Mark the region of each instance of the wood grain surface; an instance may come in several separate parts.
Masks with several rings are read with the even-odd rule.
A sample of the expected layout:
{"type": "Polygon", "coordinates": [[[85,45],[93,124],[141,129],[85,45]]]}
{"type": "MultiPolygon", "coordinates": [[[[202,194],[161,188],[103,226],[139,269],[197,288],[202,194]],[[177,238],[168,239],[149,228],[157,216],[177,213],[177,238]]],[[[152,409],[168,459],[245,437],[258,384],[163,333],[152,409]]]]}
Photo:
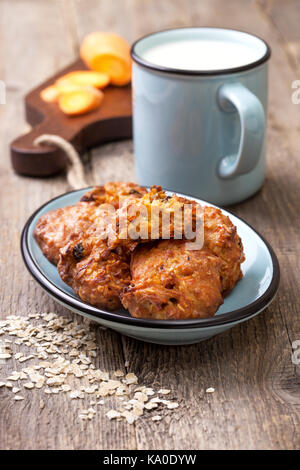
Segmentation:
{"type": "MultiPolygon", "coordinates": [[[[104,410],[84,426],[79,422],[73,406],[63,395],[49,396],[37,391],[26,395],[24,402],[12,403],[10,391],[0,387],[0,448],[6,449],[299,449],[300,399],[300,365],[292,364],[292,342],[300,338],[300,212],[300,105],[291,104],[292,82],[300,77],[300,1],[228,0],[63,0],[0,0],[0,79],[5,81],[7,89],[6,105],[0,105],[1,187],[1,318],[9,314],[25,315],[30,312],[57,311],[64,315],[74,316],[50,299],[33,280],[24,268],[19,249],[20,232],[27,218],[41,204],[69,189],[64,176],[46,179],[33,179],[17,176],[10,167],[9,142],[25,129],[22,104],[24,94],[73,60],[78,52],[79,42],[86,33],[96,29],[114,30],[131,41],[148,32],[174,26],[222,26],[246,30],[263,37],[271,45],[268,144],[268,164],[266,181],[260,193],[247,201],[231,208],[233,212],[245,219],[267,238],[278,255],[282,278],[279,292],[274,302],[264,313],[249,321],[205,342],[186,347],[163,347],[139,342],[110,331],[96,330],[99,349],[97,364],[104,370],[125,369],[126,360],[144,385],[171,387],[181,407],[157,424],[145,415],[133,425],[107,420],[104,410]],[[215,393],[210,395],[203,393],[206,387],[215,387],[215,393]],[[46,404],[40,408],[41,395],[46,404]]],[[[88,182],[100,184],[110,180],[135,180],[132,141],[107,144],[84,155],[88,182]]],[[[5,376],[8,365],[1,363],[0,376],[5,376]]]]}

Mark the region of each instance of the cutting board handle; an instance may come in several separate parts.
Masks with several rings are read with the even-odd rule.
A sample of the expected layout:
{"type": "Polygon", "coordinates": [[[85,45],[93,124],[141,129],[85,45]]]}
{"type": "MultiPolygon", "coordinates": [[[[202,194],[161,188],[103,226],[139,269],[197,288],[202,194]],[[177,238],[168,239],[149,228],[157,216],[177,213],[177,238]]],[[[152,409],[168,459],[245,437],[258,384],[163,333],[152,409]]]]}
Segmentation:
{"type": "Polygon", "coordinates": [[[64,170],[67,165],[67,158],[62,150],[54,146],[49,146],[45,145],[39,146],[34,146],[34,140],[41,135],[50,133],[59,135],[70,142],[73,142],[75,136],[72,128],[65,127],[62,133],[62,129],[56,129],[53,125],[53,119],[45,119],[42,123],[36,126],[28,133],[20,136],[11,143],[11,159],[13,168],[17,173],[28,176],[48,176],[57,174],[64,170]]]}
{"type": "Polygon", "coordinates": [[[62,150],[54,146],[43,145],[34,147],[33,141],[42,134],[52,134],[62,137],[73,145],[78,152],[82,153],[91,148],[102,143],[132,137],[132,103],[131,86],[118,87],[108,86],[104,91],[104,99],[100,108],[90,113],[74,117],[65,116],[59,108],[56,103],[47,103],[42,100],[40,94],[43,89],[52,84],[61,76],[74,70],[83,70],[87,67],[79,59],[27,94],[25,100],[26,119],[33,128],[30,132],[15,139],[11,144],[11,158],[13,169],[19,174],[38,177],[52,176],[65,170],[67,165],[67,158],[62,150]]]}

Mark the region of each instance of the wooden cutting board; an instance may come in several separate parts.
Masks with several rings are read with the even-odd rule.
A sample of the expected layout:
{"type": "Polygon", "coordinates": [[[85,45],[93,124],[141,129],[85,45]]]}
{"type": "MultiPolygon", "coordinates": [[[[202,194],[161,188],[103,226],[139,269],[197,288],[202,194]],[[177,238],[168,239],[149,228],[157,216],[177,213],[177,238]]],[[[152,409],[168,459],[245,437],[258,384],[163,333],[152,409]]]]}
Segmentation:
{"type": "Polygon", "coordinates": [[[54,83],[57,78],[64,74],[74,70],[82,70],[86,68],[82,61],[79,59],[27,94],[25,98],[26,121],[33,127],[30,132],[15,139],[11,144],[11,159],[14,170],[20,174],[30,176],[48,176],[56,174],[64,170],[67,163],[64,153],[54,146],[42,146],[36,147],[32,144],[35,138],[43,134],[56,134],[71,142],[80,153],[102,143],[125,138],[130,138],[132,134],[132,117],[131,86],[119,87],[108,86],[104,91],[104,99],[101,107],[97,110],[81,116],[71,117],[65,115],[58,107],[57,103],[46,103],[40,97],[40,91],[46,87],[54,83]]]}

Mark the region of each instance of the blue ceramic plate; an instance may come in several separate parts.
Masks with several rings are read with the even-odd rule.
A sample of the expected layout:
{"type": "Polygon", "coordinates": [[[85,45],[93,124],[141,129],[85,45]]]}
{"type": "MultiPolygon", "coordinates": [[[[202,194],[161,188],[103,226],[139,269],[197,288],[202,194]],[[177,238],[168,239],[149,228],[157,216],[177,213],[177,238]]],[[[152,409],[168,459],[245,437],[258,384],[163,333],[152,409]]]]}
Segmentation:
{"type": "MultiPolygon", "coordinates": [[[[113,312],[100,309],[92,306],[80,300],[69,287],[60,279],[56,267],[49,262],[43,254],[35,240],[33,234],[36,223],[41,215],[51,210],[76,203],[87,190],[92,188],[88,188],[70,192],[49,201],[34,213],[27,222],[23,230],[21,240],[21,248],[24,261],[29,271],[49,295],[69,309],[117,331],[128,336],[154,343],[176,345],[195,343],[209,338],[255,316],[267,307],[273,299],[278,288],[280,273],[277,258],[269,244],[253,229],[239,218],[222,209],[223,213],[229,215],[232,221],[236,226],[243,243],[246,259],[242,266],[244,277],[226,298],[214,317],[194,320],[152,320],[132,318],[127,310],[121,309],[113,312]]],[[[205,205],[212,205],[207,202],[185,195],[181,195],[205,205]]]]}

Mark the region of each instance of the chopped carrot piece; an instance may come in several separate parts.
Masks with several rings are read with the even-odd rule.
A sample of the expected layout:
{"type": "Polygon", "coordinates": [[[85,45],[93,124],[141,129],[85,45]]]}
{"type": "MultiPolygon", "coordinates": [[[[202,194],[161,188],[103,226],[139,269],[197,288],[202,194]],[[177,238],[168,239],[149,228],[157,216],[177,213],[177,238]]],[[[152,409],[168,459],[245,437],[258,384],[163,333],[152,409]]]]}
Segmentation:
{"type": "Polygon", "coordinates": [[[81,70],[83,71],[74,71],[62,76],[56,81],[56,85],[62,87],[70,85],[85,86],[92,86],[101,89],[105,87],[109,84],[110,78],[106,73],[93,71],[81,70]]]}
{"type": "Polygon", "coordinates": [[[68,81],[63,81],[65,82],[60,81],[62,82],[56,82],[56,86],[58,90],[59,95],[66,93],[67,93],[79,90],[82,88],[82,84],[81,86],[75,84],[68,81]]]}
{"type": "Polygon", "coordinates": [[[46,102],[55,102],[58,100],[59,92],[58,88],[54,85],[52,85],[47,87],[40,92],[40,97],[46,102]]]}
{"type": "Polygon", "coordinates": [[[131,67],[132,63],[130,55],[130,47],[127,41],[118,35],[113,33],[101,32],[95,32],[90,34],[84,39],[80,50],[80,54],[82,59],[90,69],[108,74],[112,84],[120,86],[128,84],[131,80],[131,67]]]}
{"type": "Polygon", "coordinates": [[[91,111],[97,109],[100,105],[103,99],[103,93],[99,90],[92,87],[77,87],[79,89],[60,94],[58,103],[61,110],[66,114],[70,116],[74,116],[84,114],[91,111]]]}

